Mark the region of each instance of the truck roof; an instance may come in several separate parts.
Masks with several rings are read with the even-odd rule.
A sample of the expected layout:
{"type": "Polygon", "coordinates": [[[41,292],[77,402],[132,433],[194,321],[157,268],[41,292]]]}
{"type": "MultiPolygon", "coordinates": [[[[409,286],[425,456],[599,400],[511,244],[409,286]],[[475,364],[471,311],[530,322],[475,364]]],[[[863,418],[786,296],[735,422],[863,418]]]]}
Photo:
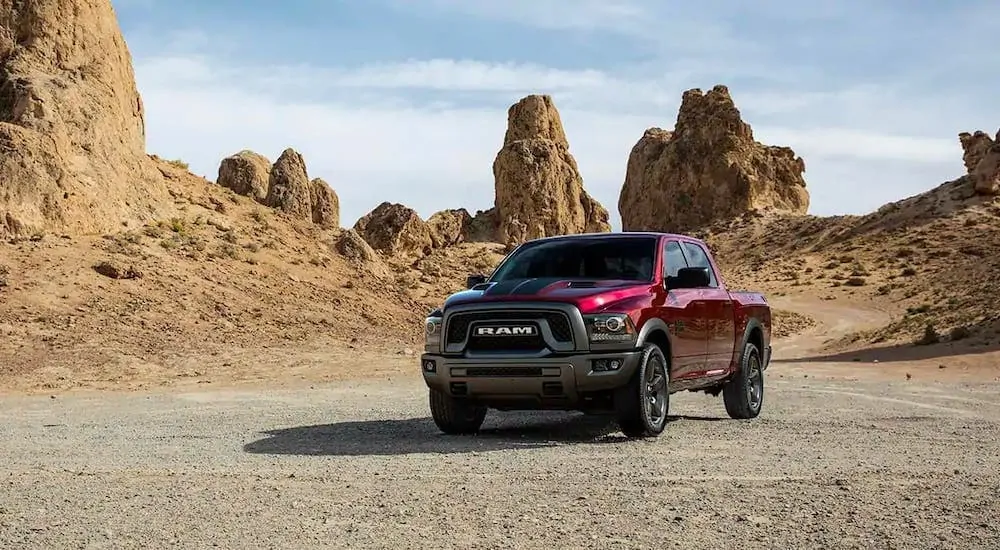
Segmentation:
{"type": "Polygon", "coordinates": [[[615,232],[585,233],[559,235],[534,239],[527,242],[543,242],[557,240],[568,240],[627,237],[641,236],[654,237],[662,237],[673,238],[701,243],[701,240],[689,235],[669,233],[645,231],[619,231],[615,232]]]}

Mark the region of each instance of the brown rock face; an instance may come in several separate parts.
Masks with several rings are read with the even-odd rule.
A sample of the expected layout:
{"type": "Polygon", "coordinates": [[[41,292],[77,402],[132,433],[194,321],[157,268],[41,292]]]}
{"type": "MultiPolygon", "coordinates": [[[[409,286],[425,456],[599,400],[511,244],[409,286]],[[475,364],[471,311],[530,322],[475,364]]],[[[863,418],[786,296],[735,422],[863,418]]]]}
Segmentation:
{"type": "Polygon", "coordinates": [[[466,240],[472,219],[467,210],[461,208],[441,211],[432,215],[426,222],[429,230],[434,248],[440,248],[458,244],[466,240]]]}
{"type": "Polygon", "coordinates": [[[995,139],[980,130],[972,134],[965,132],[958,135],[963,149],[963,160],[976,192],[985,195],[993,195],[1000,194],[1000,131],[997,132],[995,139]]]}
{"type": "Polygon", "coordinates": [[[0,234],[20,234],[46,230],[85,233],[119,230],[123,222],[144,222],[173,211],[164,180],[145,151],[144,112],[135,82],[130,55],[109,0],[66,0],[22,1],[0,0],[0,234]]]}
{"type": "Polygon", "coordinates": [[[289,148],[284,150],[280,156],[271,168],[269,176],[269,188],[265,203],[269,206],[299,218],[312,219],[312,188],[308,177],[305,163],[302,155],[289,148]]]}
{"type": "Polygon", "coordinates": [[[510,107],[508,113],[508,125],[504,140],[504,145],[523,140],[542,139],[547,140],[568,148],[568,141],[558,112],[551,97],[547,95],[528,95],[510,107]]]}
{"type": "Polygon", "coordinates": [[[808,211],[809,197],[803,175],[805,163],[790,148],[764,145],[754,140],[751,127],[743,121],[726,87],[719,85],[704,94],[698,89],[685,91],[673,132],[650,127],[632,149],[618,206],[624,230],[681,232],[705,226],[717,220],[735,217],[752,210],[770,210],[804,215],[808,211]]]}
{"type": "Polygon", "coordinates": [[[499,233],[499,215],[496,207],[483,211],[478,211],[470,220],[466,231],[465,240],[469,242],[495,242],[499,233]]]}
{"type": "Polygon", "coordinates": [[[434,246],[429,227],[414,210],[400,204],[384,202],[357,221],[353,229],[375,250],[394,255],[424,255],[434,246]]]}
{"type": "Polygon", "coordinates": [[[568,144],[559,115],[549,95],[529,95],[510,107],[508,114],[508,126],[503,147],[499,152],[493,164],[495,183],[495,202],[498,219],[498,239],[505,244],[513,244],[540,237],[587,232],[610,232],[607,210],[586,193],[575,159],[568,151],[568,144]]]}
{"type": "Polygon", "coordinates": [[[340,224],[339,198],[335,191],[322,178],[315,178],[310,182],[312,217],[312,222],[325,228],[338,228],[340,224]]]}
{"type": "Polygon", "coordinates": [[[217,179],[217,184],[230,189],[240,195],[251,197],[260,203],[265,204],[268,194],[271,162],[265,157],[250,150],[244,150],[222,160],[219,167],[217,179]]]}
{"type": "Polygon", "coordinates": [[[391,273],[389,269],[367,242],[353,229],[346,229],[333,241],[332,249],[362,270],[380,277],[388,277],[391,273]]]}
{"type": "Polygon", "coordinates": [[[346,258],[354,261],[363,263],[377,261],[377,256],[374,251],[366,241],[353,229],[347,229],[339,236],[334,245],[337,252],[346,258]]]}

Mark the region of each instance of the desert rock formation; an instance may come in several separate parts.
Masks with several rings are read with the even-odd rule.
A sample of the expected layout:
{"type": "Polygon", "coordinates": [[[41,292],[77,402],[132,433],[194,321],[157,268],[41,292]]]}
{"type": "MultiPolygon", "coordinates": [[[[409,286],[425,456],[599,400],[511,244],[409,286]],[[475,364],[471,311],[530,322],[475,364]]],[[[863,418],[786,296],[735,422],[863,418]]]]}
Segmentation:
{"type": "Polygon", "coordinates": [[[473,219],[465,208],[459,208],[440,211],[432,215],[427,222],[434,248],[441,248],[458,244],[466,240],[473,219]]]}
{"type": "Polygon", "coordinates": [[[43,2],[0,2],[0,155],[0,234],[19,235],[47,230],[80,233],[103,232],[122,227],[123,223],[147,221],[173,210],[163,178],[145,151],[144,109],[136,87],[130,54],[109,0],[50,0],[43,2]]]}
{"type": "Polygon", "coordinates": [[[290,148],[286,148],[272,166],[270,172],[268,193],[265,201],[267,205],[296,217],[307,219],[312,219],[313,215],[312,204],[312,187],[309,180],[304,159],[301,154],[290,148]]]}
{"type": "Polygon", "coordinates": [[[803,175],[805,164],[790,148],[764,145],[754,140],[751,127],[743,121],[726,86],[718,85],[706,93],[696,88],[684,92],[673,132],[651,127],[634,146],[628,160],[626,176],[618,204],[624,230],[686,231],[706,226],[717,220],[732,218],[752,210],[767,210],[804,215],[808,211],[809,197],[803,175]]]}
{"type": "Polygon", "coordinates": [[[341,233],[334,245],[336,252],[351,261],[362,263],[371,262],[377,260],[377,255],[371,247],[361,236],[355,229],[347,229],[341,233]]]}
{"type": "Polygon", "coordinates": [[[419,256],[427,253],[434,247],[429,225],[412,209],[398,203],[382,202],[379,206],[358,220],[353,228],[374,250],[391,255],[419,256]]]}
{"type": "Polygon", "coordinates": [[[464,239],[469,242],[496,242],[500,240],[497,237],[499,230],[499,217],[496,207],[481,211],[477,211],[475,215],[469,221],[464,239]]]}
{"type": "Polygon", "coordinates": [[[329,184],[321,178],[310,179],[303,155],[291,148],[286,148],[272,166],[264,155],[248,150],[243,150],[222,160],[220,164],[216,183],[240,195],[247,196],[262,204],[279,210],[299,219],[306,219],[326,229],[339,228],[340,220],[339,197],[329,184]]]}
{"type": "Polygon", "coordinates": [[[493,164],[495,183],[495,206],[498,219],[498,240],[505,244],[512,244],[535,238],[573,233],[610,231],[607,210],[586,193],[575,159],[569,152],[569,147],[559,114],[549,95],[529,95],[510,107],[508,114],[508,126],[503,145],[493,164]]]}
{"type": "Polygon", "coordinates": [[[392,271],[356,230],[350,228],[340,232],[333,244],[333,251],[340,255],[361,272],[370,274],[382,278],[389,277],[392,271]]]}
{"type": "Polygon", "coordinates": [[[310,197],[312,213],[312,221],[319,226],[326,228],[338,228],[340,225],[340,216],[339,197],[329,184],[324,180],[320,178],[316,178],[310,181],[310,197]]]}
{"type": "Polygon", "coordinates": [[[958,135],[963,149],[963,160],[969,176],[972,180],[974,188],[977,194],[992,195],[1000,193],[1000,131],[997,132],[995,139],[980,130],[972,134],[965,132],[958,135]]]}
{"type": "Polygon", "coordinates": [[[243,150],[222,160],[218,169],[217,184],[230,189],[237,194],[250,197],[262,204],[266,204],[268,194],[271,162],[264,156],[249,150],[243,150]]]}

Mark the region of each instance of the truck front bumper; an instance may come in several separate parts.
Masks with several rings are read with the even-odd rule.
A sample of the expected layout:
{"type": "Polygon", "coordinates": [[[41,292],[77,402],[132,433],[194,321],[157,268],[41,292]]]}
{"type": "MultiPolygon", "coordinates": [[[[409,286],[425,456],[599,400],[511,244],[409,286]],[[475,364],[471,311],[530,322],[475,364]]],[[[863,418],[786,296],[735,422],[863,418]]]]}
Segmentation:
{"type": "Polygon", "coordinates": [[[619,352],[587,353],[545,358],[514,358],[498,357],[482,358],[452,357],[428,353],[421,355],[421,368],[424,380],[428,387],[449,395],[487,404],[496,408],[532,408],[579,409],[590,399],[627,384],[638,368],[641,350],[629,350],[619,352]]]}

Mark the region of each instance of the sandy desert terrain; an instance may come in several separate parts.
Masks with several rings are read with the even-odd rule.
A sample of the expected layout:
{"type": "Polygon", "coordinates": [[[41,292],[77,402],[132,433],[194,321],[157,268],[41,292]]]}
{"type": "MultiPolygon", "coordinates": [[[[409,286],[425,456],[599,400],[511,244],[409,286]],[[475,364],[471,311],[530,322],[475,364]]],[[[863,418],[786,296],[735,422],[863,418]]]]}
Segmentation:
{"type": "Polygon", "coordinates": [[[318,350],[303,353],[290,374],[253,384],[188,384],[146,391],[114,392],[86,390],[55,395],[6,396],[1,404],[0,545],[5,548],[113,548],[178,547],[589,548],[713,547],[810,548],[993,548],[1000,544],[1000,529],[992,519],[1000,515],[1000,375],[995,354],[898,361],[889,353],[877,363],[813,358],[818,341],[884,319],[884,312],[808,300],[779,300],[781,306],[814,314],[814,328],[777,342],[777,356],[767,374],[766,405],[760,417],[747,422],[727,419],[720,400],[700,394],[676,394],[667,431],[656,440],[626,441],[610,422],[573,413],[492,413],[479,437],[441,436],[429,418],[424,388],[408,356],[370,354],[357,361],[318,350]]]}

